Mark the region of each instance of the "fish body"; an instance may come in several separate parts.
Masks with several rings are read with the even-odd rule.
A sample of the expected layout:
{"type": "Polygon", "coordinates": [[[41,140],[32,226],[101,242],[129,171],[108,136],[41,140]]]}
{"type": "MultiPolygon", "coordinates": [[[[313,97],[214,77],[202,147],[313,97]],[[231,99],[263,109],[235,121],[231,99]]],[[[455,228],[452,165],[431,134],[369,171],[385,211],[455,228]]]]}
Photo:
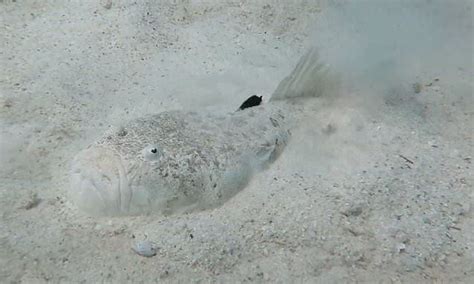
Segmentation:
{"type": "Polygon", "coordinates": [[[91,215],[113,216],[155,213],[168,214],[206,209],[218,206],[241,190],[255,173],[262,170],[278,157],[289,140],[291,105],[286,101],[291,98],[311,95],[311,86],[320,75],[321,67],[317,62],[316,52],[310,51],[300,61],[293,72],[279,84],[269,103],[244,109],[237,112],[211,111],[168,111],[136,119],[110,130],[94,143],[77,154],[72,162],[70,195],[74,203],[85,212],[91,215]]]}
{"type": "Polygon", "coordinates": [[[76,156],[72,165],[72,195],[77,204],[85,211],[95,215],[130,215],[157,212],[164,214],[210,208],[220,204],[232,196],[246,184],[255,171],[262,169],[277,157],[287,143],[289,136],[286,118],[282,109],[271,105],[264,105],[233,113],[169,111],[136,119],[122,126],[108,131],[103,137],[76,156]]]}

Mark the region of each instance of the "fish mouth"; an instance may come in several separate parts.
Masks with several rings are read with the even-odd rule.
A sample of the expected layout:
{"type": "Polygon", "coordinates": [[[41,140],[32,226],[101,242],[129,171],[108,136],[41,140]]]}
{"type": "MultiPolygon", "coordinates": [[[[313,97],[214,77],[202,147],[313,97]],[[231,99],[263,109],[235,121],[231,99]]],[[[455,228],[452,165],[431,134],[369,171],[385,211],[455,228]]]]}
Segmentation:
{"type": "Polygon", "coordinates": [[[81,210],[90,215],[103,216],[114,216],[128,214],[131,198],[132,196],[123,161],[117,153],[104,147],[90,147],[77,154],[72,163],[71,170],[71,174],[70,195],[73,201],[81,210]]]}

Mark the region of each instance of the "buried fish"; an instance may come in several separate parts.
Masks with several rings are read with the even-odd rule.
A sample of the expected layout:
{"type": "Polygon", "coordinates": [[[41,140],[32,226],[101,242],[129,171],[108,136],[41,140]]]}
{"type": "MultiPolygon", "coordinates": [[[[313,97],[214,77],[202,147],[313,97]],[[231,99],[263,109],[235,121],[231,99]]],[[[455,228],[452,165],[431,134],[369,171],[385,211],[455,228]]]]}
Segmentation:
{"type": "Polygon", "coordinates": [[[218,206],[241,190],[255,173],[262,170],[279,156],[289,139],[291,105],[287,100],[298,97],[320,96],[328,73],[324,65],[320,64],[315,50],[311,50],[302,57],[292,73],[281,82],[267,104],[250,107],[238,112],[168,111],[136,119],[120,127],[112,129],[96,142],[77,154],[72,163],[70,194],[73,202],[81,209],[90,215],[109,216],[132,215],[153,213],[168,214],[206,209],[218,206]]]}

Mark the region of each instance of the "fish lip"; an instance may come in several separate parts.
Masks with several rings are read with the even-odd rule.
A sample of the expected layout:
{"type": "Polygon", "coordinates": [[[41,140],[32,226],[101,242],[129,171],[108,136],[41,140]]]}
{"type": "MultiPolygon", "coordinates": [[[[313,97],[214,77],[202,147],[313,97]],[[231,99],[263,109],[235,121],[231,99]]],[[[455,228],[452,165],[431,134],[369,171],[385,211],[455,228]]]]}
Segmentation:
{"type": "Polygon", "coordinates": [[[127,214],[129,212],[132,195],[123,159],[118,153],[110,149],[103,147],[90,147],[78,153],[72,162],[70,176],[70,196],[74,203],[83,211],[91,215],[106,216],[114,216],[127,214]]]}

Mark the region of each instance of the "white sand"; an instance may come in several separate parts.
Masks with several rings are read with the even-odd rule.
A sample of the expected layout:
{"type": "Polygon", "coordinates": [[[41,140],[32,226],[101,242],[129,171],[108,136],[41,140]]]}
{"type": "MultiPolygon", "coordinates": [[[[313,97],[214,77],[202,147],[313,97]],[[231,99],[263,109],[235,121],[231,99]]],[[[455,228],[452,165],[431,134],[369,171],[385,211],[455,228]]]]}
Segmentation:
{"type": "Polygon", "coordinates": [[[472,1],[365,1],[326,5],[324,1],[97,1],[20,1],[0,0],[0,282],[151,282],[160,281],[277,282],[429,281],[474,282],[474,242],[472,158],[473,154],[473,70],[472,1]],[[343,90],[306,103],[303,110],[295,115],[302,120],[284,154],[268,170],[255,177],[239,194],[217,209],[185,215],[108,218],[90,218],[80,212],[67,199],[68,165],[72,157],[110,126],[149,113],[173,109],[204,108],[210,106],[237,106],[250,95],[262,94],[266,100],[282,78],[291,70],[300,56],[309,45],[319,45],[322,57],[340,74],[343,90]],[[157,255],[150,258],[139,256],[131,248],[134,241],[147,239],[157,246],[157,255]],[[416,94],[413,85],[418,83],[421,88],[416,94]]]}

